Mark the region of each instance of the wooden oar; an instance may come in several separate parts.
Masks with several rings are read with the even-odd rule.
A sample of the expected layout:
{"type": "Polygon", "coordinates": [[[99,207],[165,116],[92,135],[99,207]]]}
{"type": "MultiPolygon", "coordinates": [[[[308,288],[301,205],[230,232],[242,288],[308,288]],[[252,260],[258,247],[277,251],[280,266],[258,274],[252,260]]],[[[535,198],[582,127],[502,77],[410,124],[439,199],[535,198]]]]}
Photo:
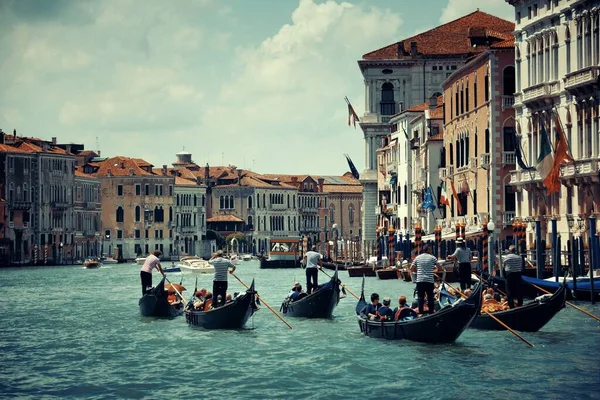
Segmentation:
{"type": "MultiPolygon", "coordinates": [[[[509,331],[531,347],[535,347],[535,345],[530,342],[511,328],[499,319],[487,311],[482,311],[489,316],[509,331]]],[[[452,287],[451,285],[446,282],[442,280],[445,284],[463,297],[465,298],[469,297],[462,292],[456,288],[452,287]]],[[[433,274],[436,275],[437,277],[437,274],[433,274]]]]}
{"type": "MultiPolygon", "coordinates": [[[[276,316],[285,324],[292,330],[292,326],[288,323],[270,306],[257,294],[259,293],[255,293],[256,297],[276,316]]],[[[229,273],[236,278],[244,287],[248,288],[250,287],[232,272],[229,273]]]]}
{"type": "MultiPolygon", "coordinates": [[[[354,293],[345,285],[340,281],[340,285],[344,288],[352,295],[358,300],[359,300],[359,297],[354,293]]],[[[319,268],[321,272],[322,272],[327,276],[330,278],[332,277],[321,268],[319,268]]]]}
{"type": "MultiPolygon", "coordinates": [[[[565,303],[571,307],[581,312],[598,321],[600,321],[599,317],[581,308],[570,302],[566,301],[565,303]]],[[[545,293],[548,294],[552,294],[552,293],[532,283],[528,282],[527,283],[531,285],[540,291],[545,293]]],[[[489,282],[481,277],[474,273],[479,279],[489,284],[489,282]]],[[[499,292],[505,296],[507,296],[508,295],[499,289],[497,289],[499,292]]]]}

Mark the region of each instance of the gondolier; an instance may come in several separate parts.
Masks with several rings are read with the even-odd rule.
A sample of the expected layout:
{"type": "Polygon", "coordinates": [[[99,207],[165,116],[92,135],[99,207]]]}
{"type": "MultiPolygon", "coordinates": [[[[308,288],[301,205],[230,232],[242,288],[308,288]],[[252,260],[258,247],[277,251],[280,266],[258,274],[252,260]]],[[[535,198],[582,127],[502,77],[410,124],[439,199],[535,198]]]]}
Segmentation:
{"type": "Polygon", "coordinates": [[[457,247],[454,253],[447,258],[455,260],[459,263],[459,277],[460,287],[462,291],[463,291],[469,288],[471,284],[471,250],[466,246],[463,238],[459,237],[456,241],[457,247]]]}
{"type": "Polygon", "coordinates": [[[313,245],[310,252],[309,250],[304,256],[304,260],[306,270],[307,288],[307,293],[310,294],[318,288],[318,272],[322,267],[322,255],[316,251],[317,249],[315,245],[313,245]]]}
{"type": "Polygon", "coordinates": [[[437,263],[437,258],[432,255],[431,245],[424,245],[424,252],[415,258],[412,265],[411,270],[416,273],[416,286],[418,298],[418,302],[419,314],[423,314],[424,310],[424,296],[427,295],[428,309],[429,314],[434,312],[434,272],[440,272],[437,263]]]}
{"type": "Polygon", "coordinates": [[[512,245],[508,248],[509,254],[503,257],[503,262],[506,275],[506,283],[507,297],[508,304],[511,309],[515,308],[514,299],[517,298],[517,306],[520,307],[523,305],[522,282],[522,258],[516,254],[516,247],[512,245]]]}
{"type": "Polygon", "coordinates": [[[155,267],[164,278],[165,275],[161,266],[159,257],[161,256],[162,252],[156,249],[153,253],[146,258],[140,272],[141,283],[142,287],[142,295],[144,295],[148,289],[152,287],[152,273],[155,267]]]}
{"type": "Polygon", "coordinates": [[[218,250],[208,262],[214,267],[215,271],[213,283],[213,307],[218,307],[224,304],[225,302],[228,285],[227,272],[232,273],[235,271],[236,267],[230,260],[223,258],[223,250],[218,250]]]}

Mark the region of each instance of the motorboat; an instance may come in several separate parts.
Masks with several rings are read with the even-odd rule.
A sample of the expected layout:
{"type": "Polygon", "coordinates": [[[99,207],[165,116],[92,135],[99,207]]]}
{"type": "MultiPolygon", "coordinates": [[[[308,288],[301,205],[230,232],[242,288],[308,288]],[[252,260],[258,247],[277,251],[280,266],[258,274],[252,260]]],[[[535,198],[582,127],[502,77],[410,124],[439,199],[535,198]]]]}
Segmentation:
{"type": "Polygon", "coordinates": [[[88,258],[90,259],[86,259],[83,264],[85,268],[90,269],[100,268],[102,265],[101,261],[99,259],[95,258],[88,258]]]}
{"type": "Polygon", "coordinates": [[[138,265],[143,265],[146,259],[146,257],[138,257],[135,259],[135,263],[138,265]]]}
{"type": "Polygon", "coordinates": [[[205,274],[209,274],[214,273],[214,267],[207,261],[199,257],[193,256],[189,256],[185,257],[182,257],[176,267],[179,267],[182,273],[205,274]]]}
{"type": "Polygon", "coordinates": [[[245,261],[251,261],[252,259],[252,255],[250,254],[243,254],[242,256],[242,260],[245,261]]]}
{"type": "Polygon", "coordinates": [[[102,264],[117,264],[118,262],[119,261],[115,259],[112,257],[108,256],[106,257],[100,257],[100,260],[102,264]]]}

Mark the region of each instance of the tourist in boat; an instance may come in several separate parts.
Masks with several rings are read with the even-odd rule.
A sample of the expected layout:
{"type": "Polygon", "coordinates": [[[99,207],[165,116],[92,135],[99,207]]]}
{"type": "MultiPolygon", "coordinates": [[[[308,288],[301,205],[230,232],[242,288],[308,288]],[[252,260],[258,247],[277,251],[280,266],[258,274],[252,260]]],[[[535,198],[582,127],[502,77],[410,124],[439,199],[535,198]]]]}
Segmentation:
{"type": "Polygon", "coordinates": [[[424,313],[425,294],[427,297],[428,313],[434,313],[434,303],[435,299],[434,292],[434,272],[440,272],[437,263],[437,258],[432,255],[431,246],[425,244],[423,253],[417,256],[414,260],[411,268],[413,272],[416,272],[416,289],[418,297],[418,305],[419,315],[424,313]]]}
{"type": "Polygon", "coordinates": [[[456,241],[457,247],[454,253],[448,257],[451,260],[455,260],[459,265],[458,269],[459,273],[459,277],[460,286],[461,290],[465,290],[471,286],[471,251],[466,245],[463,238],[459,237],[456,241]]]}
{"type": "Polygon", "coordinates": [[[222,305],[225,301],[228,284],[228,280],[227,272],[232,273],[236,270],[236,266],[229,260],[223,257],[223,250],[218,250],[208,262],[215,268],[215,273],[213,283],[213,298],[218,300],[215,304],[215,307],[222,305]]]}
{"type": "Polygon", "coordinates": [[[394,309],[393,313],[394,317],[393,319],[397,321],[403,321],[416,318],[417,314],[407,303],[406,297],[402,295],[398,299],[398,307],[394,309]]]}
{"type": "Polygon", "coordinates": [[[391,300],[389,297],[384,297],[382,303],[382,305],[376,313],[380,320],[385,321],[389,321],[393,320],[395,315],[392,309],[390,308],[391,300]]]}
{"type": "Polygon", "coordinates": [[[506,288],[508,300],[508,304],[511,309],[515,307],[514,301],[516,297],[518,307],[523,306],[522,281],[522,258],[516,254],[516,246],[510,245],[508,250],[509,254],[503,257],[504,268],[506,275],[506,288]]]}
{"type": "Polygon", "coordinates": [[[226,304],[231,302],[233,301],[232,299],[232,295],[230,294],[228,294],[227,293],[225,302],[226,304]]]}
{"type": "Polygon", "coordinates": [[[316,251],[317,249],[314,244],[309,251],[305,254],[303,259],[303,263],[306,269],[307,289],[307,293],[309,294],[317,290],[318,286],[318,272],[322,267],[322,255],[316,251]]]}
{"type": "Polygon", "coordinates": [[[376,293],[372,293],[371,298],[370,296],[371,302],[371,303],[367,305],[361,310],[361,314],[367,318],[371,319],[375,319],[377,316],[377,312],[381,306],[379,302],[379,295],[376,293]]]}
{"type": "Polygon", "coordinates": [[[152,286],[152,273],[154,269],[157,269],[162,276],[165,277],[165,275],[161,266],[159,257],[161,256],[162,252],[156,249],[153,253],[146,258],[140,272],[141,283],[142,287],[142,294],[144,295],[152,286]]]}
{"type": "Polygon", "coordinates": [[[293,291],[290,293],[289,298],[291,302],[298,300],[306,296],[306,293],[304,293],[301,285],[299,284],[295,286],[293,291]]]}
{"type": "Polygon", "coordinates": [[[298,287],[301,286],[299,282],[295,282],[291,289],[290,290],[287,297],[289,298],[290,296],[296,292],[298,287]]]}

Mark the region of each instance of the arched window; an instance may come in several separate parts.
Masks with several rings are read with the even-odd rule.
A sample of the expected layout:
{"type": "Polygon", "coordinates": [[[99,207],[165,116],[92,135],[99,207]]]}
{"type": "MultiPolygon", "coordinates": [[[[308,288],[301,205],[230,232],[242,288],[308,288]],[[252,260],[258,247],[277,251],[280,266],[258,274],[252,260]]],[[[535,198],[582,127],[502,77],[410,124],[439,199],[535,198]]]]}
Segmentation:
{"type": "Polygon", "coordinates": [[[287,207],[290,208],[290,194],[287,194],[287,207]]]}
{"type": "Polygon", "coordinates": [[[396,114],[396,110],[394,96],[394,87],[391,83],[387,82],[382,85],[381,91],[380,114],[385,116],[392,115],[396,114]]]}
{"type": "Polygon", "coordinates": [[[169,210],[169,221],[173,221],[173,209],[170,205],[169,210]]]}
{"type": "Polygon", "coordinates": [[[179,206],[180,204],[180,196],[181,195],[177,194],[176,199],[176,205],[179,206]]]}
{"type": "Polygon", "coordinates": [[[334,223],[335,221],[335,209],[333,205],[331,205],[330,208],[330,219],[331,223],[334,223]]]}
{"type": "Polygon", "coordinates": [[[253,220],[252,216],[248,216],[248,230],[253,230],[253,220]]]}
{"type": "Polygon", "coordinates": [[[503,72],[503,95],[508,96],[513,96],[515,92],[515,68],[512,66],[507,66],[503,72]]]}
{"type": "Polygon", "coordinates": [[[220,209],[224,209],[225,207],[224,196],[220,196],[220,209]]]}
{"type": "Polygon", "coordinates": [[[351,203],[348,208],[348,216],[350,224],[353,224],[354,222],[354,207],[351,203]]]}
{"type": "Polygon", "coordinates": [[[233,209],[235,208],[234,200],[234,196],[232,194],[230,197],[230,207],[228,208],[233,209]]]}
{"type": "Polygon", "coordinates": [[[252,209],[253,207],[252,200],[252,196],[248,196],[247,201],[247,207],[248,209],[252,209]]]}
{"type": "Polygon", "coordinates": [[[23,188],[23,201],[27,202],[29,201],[28,196],[28,187],[27,183],[24,183],[23,188]]]}
{"type": "Polygon", "coordinates": [[[196,207],[197,205],[197,196],[195,193],[193,196],[193,206],[196,207]]]}
{"type": "Polygon", "coordinates": [[[263,193],[263,208],[266,208],[267,206],[266,199],[266,195],[267,194],[263,193]]]}
{"type": "Polygon", "coordinates": [[[260,208],[260,196],[261,195],[257,194],[256,203],[257,201],[257,208],[260,208]]]}
{"type": "Polygon", "coordinates": [[[122,207],[120,205],[116,210],[116,221],[117,223],[121,223],[124,222],[124,211],[122,207]]]}
{"type": "Polygon", "coordinates": [[[136,206],[135,209],[135,222],[139,222],[141,218],[141,210],[140,206],[136,206]]]}

